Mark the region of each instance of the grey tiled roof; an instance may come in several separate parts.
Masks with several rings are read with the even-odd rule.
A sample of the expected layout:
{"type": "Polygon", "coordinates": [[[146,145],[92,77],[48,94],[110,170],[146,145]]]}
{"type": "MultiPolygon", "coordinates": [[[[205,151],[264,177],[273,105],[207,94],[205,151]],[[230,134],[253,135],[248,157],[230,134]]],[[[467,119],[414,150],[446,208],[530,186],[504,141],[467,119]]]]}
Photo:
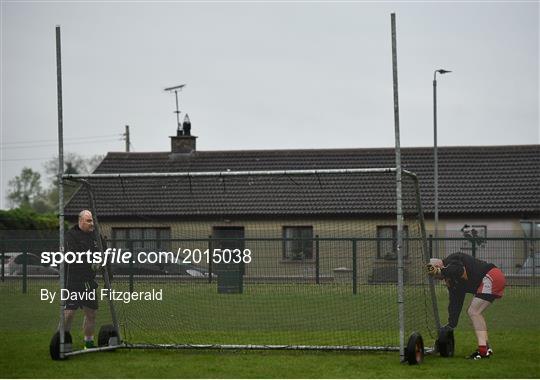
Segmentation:
{"type": "MultiPolygon", "coordinates": [[[[92,180],[96,190],[96,202],[100,216],[185,216],[286,215],[381,215],[394,213],[395,207],[395,186],[392,175],[347,176],[346,175],[295,177],[234,177],[194,179],[180,178],[155,178],[116,180],[92,180]]],[[[540,145],[523,145],[519,146],[439,147],[439,209],[441,215],[503,215],[540,216],[540,145]]],[[[369,149],[201,151],[190,154],[172,154],[168,152],[130,153],[109,153],[94,173],[175,172],[279,170],[338,168],[383,168],[396,166],[393,148],[367,148],[369,149]]],[[[433,212],[433,148],[402,148],[402,166],[419,176],[424,211],[428,214],[433,212]]],[[[86,195],[80,191],[66,205],[66,214],[71,215],[88,206],[86,195]]],[[[405,210],[413,202],[406,195],[404,202],[405,210]]],[[[411,194],[405,181],[404,194],[411,194]]]]}

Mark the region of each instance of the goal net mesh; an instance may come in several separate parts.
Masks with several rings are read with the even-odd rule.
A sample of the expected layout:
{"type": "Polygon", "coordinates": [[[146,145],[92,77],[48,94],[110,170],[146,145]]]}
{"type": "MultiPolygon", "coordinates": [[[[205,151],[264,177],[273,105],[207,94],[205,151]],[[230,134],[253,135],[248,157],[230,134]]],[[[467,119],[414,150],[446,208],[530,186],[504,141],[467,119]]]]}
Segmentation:
{"type": "MultiPolygon", "coordinates": [[[[391,350],[399,349],[398,270],[396,231],[396,185],[394,172],[357,173],[249,175],[134,178],[89,178],[101,232],[107,238],[109,248],[132,252],[134,260],[127,264],[113,264],[112,288],[120,298],[114,301],[123,342],[135,345],[225,345],[337,347],[391,350]],[[135,291],[142,300],[132,299],[135,291]]],[[[426,346],[435,340],[435,321],[428,279],[424,272],[427,253],[413,179],[403,176],[404,243],[404,314],[405,338],[414,331],[422,333],[426,346]]],[[[80,190],[66,207],[71,210],[90,208],[86,192],[80,190]]],[[[100,314],[106,310],[106,303],[102,301],[100,314]]]]}

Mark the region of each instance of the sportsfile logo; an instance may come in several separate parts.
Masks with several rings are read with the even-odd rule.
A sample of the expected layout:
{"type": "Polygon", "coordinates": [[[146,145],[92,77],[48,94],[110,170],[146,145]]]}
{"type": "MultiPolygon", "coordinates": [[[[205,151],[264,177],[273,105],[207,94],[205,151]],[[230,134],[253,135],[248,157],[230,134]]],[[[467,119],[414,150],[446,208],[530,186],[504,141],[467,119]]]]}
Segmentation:
{"type": "Polygon", "coordinates": [[[73,264],[75,263],[80,264],[85,263],[94,265],[105,266],[108,264],[127,264],[134,262],[145,264],[163,264],[174,263],[193,264],[210,263],[219,264],[221,263],[228,264],[232,263],[237,264],[243,263],[248,264],[252,261],[251,250],[247,249],[242,250],[238,249],[208,249],[204,250],[196,249],[185,249],[179,248],[176,253],[165,251],[151,252],[140,251],[134,256],[132,252],[114,248],[109,248],[103,252],[92,252],[89,250],[85,252],[41,252],[41,263],[53,267],[57,267],[60,263],[73,264]]]}

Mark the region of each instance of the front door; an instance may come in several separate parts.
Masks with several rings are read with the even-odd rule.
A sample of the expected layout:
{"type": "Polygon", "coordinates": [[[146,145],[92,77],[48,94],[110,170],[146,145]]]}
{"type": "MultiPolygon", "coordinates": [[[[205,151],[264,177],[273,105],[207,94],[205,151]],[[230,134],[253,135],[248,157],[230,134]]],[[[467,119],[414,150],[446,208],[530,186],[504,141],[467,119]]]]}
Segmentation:
{"type": "Polygon", "coordinates": [[[218,249],[222,249],[221,262],[215,265],[215,274],[217,275],[218,293],[231,294],[243,292],[243,276],[245,271],[243,262],[235,263],[232,260],[234,256],[233,251],[238,249],[244,251],[244,227],[238,226],[228,226],[226,227],[213,227],[213,241],[212,246],[213,250],[218,249]],[[228,252],[223,251],[228,250],[228,252]]]}

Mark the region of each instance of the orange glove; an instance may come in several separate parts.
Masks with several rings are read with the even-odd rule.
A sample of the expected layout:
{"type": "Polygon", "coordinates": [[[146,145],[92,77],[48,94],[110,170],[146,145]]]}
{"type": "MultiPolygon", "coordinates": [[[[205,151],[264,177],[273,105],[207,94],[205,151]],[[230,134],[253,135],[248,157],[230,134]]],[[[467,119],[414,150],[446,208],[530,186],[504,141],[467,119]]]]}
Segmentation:
{"type": "Polygon", "coordinates": [[[438,267],[432,264],[427,264],[426,266],[427,274],[431,276],[436,276],[441,274],[441,268],[438,267]]]}

